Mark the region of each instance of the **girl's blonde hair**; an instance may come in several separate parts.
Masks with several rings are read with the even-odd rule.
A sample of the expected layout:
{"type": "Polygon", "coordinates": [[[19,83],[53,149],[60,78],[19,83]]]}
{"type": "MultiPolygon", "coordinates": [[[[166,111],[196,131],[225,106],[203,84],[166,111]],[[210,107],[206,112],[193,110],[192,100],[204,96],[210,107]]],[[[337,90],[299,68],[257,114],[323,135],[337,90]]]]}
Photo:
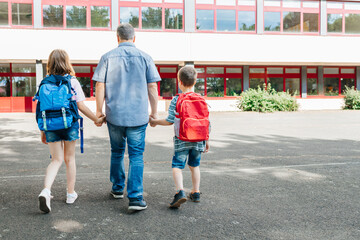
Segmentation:
{"type": "Polygon", "coordinates": [[[47,74],[50,75],[62,75],[69,74],[73,76],[75,76],[75,72],[70,62],[70,60],[68,55],[65,50],[59,49],[55,49],[50,53],[47,64],[47,74]]]}

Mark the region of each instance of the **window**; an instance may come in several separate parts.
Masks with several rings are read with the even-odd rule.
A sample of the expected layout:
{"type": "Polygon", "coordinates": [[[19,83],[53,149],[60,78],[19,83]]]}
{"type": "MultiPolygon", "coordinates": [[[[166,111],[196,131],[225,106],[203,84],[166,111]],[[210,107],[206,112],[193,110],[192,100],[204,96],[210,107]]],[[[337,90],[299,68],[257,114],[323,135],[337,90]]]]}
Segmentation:
{"type": "Polygon", "coordinates": [[[33,1],[31,0],[11,0],[4,2],[0,2],[0,26],[9,26],[18,27],[16,26],[26,27],[33,26],[33,1]]]}
{"type": "Polygon", "coordinates": [[[313,95],[317,95],[319,94],[318,87],[318,81],[317,68],[315,67],[307,67],[307,95],[311,96],[313,95]]]}
{"type": "Polygon", "coordinates": [[[264,0],[264,32],[277,32],[296,33],[319,34],[319,20],[320,5],[319,1],[297,0],[264,0]]]}
{"type": "Polygon", "coordinates": [[[110,0],[96,1],[71,1],[73,2],[62,0],[42,0],[42,16],[43,14],[42,22],[43,26],[49,28],[89,29],[94,28],[106,29],[110,29],[110,0]]]}
{"type": "Polygon", "coordinates": [[[258,87],[262,88],[270,84],[272,88],[279,92],[286,91],[293,95],[300,95],[301,89],[301,67],[250,67],[249,72],[249,87],[252,88],[258,88],[258,87]]]}
{"type": "Polygon", "coordinates": [[[94,28],[109,28],[110,26],[110,7],[102,6],[91,6],[91,27],[94,28]]]}
{"type": "Polygon", "coordinates": [[[196,27],[197,31],[207,31],[230,32],[240,32],[255,33],[256,27],[256,0],[218,0],[214,1],[202,0],[196,0],[196,27]]]}
{"type": "Polygon", "coordinates": [[[177,66],[157,66],[158,70],[159,73],[162,80],[158,83],[159,93],[159,95],[165,99],[170,99],[177,94],[178,90],[177,76],[178,68],[177,66]]]}
{"type": "Polygon", "coordinates": [[[351,2],[335,1],[329,2],[328,0],[327,5],[327,29],[328,33],[333,34],[360,34],[360,2],[351,2]]]}
{"type": "Polygon", "coordinates": [[[197,82],[195,86],[195,92],[208,97],[230,97],[239,96],[242,91],[242,67],[232,66],[225,66],[227,67],[219,66],[195,66],[198,73],[198,78],[197,82]]]}
{"type": "Polygon", "coordinates": [[[0,66],[0,97],[33,97],[36,92],[36,75],[35,64],[8,64],[2,63],[0,66]]]}
{"type": "Polygon", "coordinates": [[[94,81],[93,82],[92,77],[96,68],[96,65],[84,65],[74,64],[73,66],[75,73],[76,77],[78,80],[84,92],[85,96],[85,97],[89,98],[90,97],[94,97],[95,95],[95,87],[96,81],[94,81]]]}
{"type": "Polygon", "coordinates": [[[346,89],[346,87],[350,88],[356,86],[355,82],[356,76],[354,67],[324,67],[324,95],[327,96],[337,96],[343,94],[346,89]]]}
{"type": "Polygon", "coordinates": [[[135,28],[147,30],[177,31],[183,31],[184,21],[183,14],[184,16],[184,4],[183,0],[119,0],[119,7],[120,23],[128,23],[132,24],[135,28]]]}

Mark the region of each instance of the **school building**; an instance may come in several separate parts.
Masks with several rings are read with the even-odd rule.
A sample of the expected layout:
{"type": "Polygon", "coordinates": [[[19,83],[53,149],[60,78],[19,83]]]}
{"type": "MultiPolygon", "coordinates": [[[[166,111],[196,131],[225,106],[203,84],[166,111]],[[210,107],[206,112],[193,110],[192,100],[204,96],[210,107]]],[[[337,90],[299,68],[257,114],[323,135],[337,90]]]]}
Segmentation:
{"type": "Polygon", "coordinates": [[[165,111],[169,99],[178,92],[176,77],[179,68],[187,64],[194,65],[199,73],[195,91],[205,96],[213,110],[225,111],[235,109],[236,99],[242,91],[269,83],[278,91],[289,91],[300,103],[303,109],[340,108],[345,86],[360,88],[360,1],[300,0],[0,0],[0,112],[31,112],[36,109],[32,99],[40,82],[46,73],[46,63],[49,53],[56,48],[65,49],[69,54],[78,78],[86,95],[88,105],[94,106],[95,84],[91,79],[100,58],[103,54],[117,46],[115,31],[119,23],[131,23],[136,29],[136,46],[152,56],[157,66],[162,79],[158,86],[159,92],[159,111],[165,111]]]}

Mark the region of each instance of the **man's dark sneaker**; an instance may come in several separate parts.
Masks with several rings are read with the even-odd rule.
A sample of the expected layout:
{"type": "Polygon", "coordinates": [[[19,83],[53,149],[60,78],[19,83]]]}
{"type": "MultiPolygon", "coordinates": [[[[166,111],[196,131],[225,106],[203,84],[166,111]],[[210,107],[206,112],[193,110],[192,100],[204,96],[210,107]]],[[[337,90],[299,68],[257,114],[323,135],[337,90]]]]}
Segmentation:
{"type": "Polygon", "coordinates": [[[195,193],[190,193],[189,197],[191,201],[196,202],[200,202],[200,192],[193,192],[195,193]]]}
{"type": "Polygon", "coordinates": [[[134,200],[136,201],[131,200],[130,199],[129,204],[128,210],[134,210],[138,211],[143,210],[147,208],[147,203],[143,200],[134,200]]]}
{"type": "Polygon", "coordinates": [[[185,193],[183,190],[181,190],[176,194],[175,195],[173,200],[170,204],[170,208],[179,208],[181,204],[182,204],[187,201],[185,193]]]}
{"type": "Polygon", "coordinates": [[[116,199],[123,199],[124,196],[122,190],[121,192],[119,191],[111,191],[111,195],[116,199]]]}

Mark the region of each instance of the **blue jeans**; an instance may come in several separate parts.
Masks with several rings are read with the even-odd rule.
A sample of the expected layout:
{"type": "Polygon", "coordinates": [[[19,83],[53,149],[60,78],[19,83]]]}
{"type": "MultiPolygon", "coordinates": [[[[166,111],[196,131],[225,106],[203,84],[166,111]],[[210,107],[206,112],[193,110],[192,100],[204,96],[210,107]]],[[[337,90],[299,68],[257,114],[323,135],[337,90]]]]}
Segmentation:
{"type": "Polygon", "coordinates": [[[201,154],[201,152],[194,149],[190,149],[188,150],[184,150],[179,152],[175,152],[172,162],[172,168],[176,168],[183,169],[185,168],[186,162],[188,159],[188,165],[192,167],[196,167],[200,166],[201,154]]]}
{"type": "Polygon", "coordinates": [[[112,190],[115,191],[123,191],[125,186],[125,178],[124,155],[127,142],[128,146],[129,162],[129,167],[127,183],[127,195],[130,200],[143,200],[143,172],[144,168],[143,153],[145,149],[145,136],[147,124],[135,127],[127,127],[117,126],[107,122],[110,139],[111,149],[111,156],[110,179],[113,185],[112,190]]]}

